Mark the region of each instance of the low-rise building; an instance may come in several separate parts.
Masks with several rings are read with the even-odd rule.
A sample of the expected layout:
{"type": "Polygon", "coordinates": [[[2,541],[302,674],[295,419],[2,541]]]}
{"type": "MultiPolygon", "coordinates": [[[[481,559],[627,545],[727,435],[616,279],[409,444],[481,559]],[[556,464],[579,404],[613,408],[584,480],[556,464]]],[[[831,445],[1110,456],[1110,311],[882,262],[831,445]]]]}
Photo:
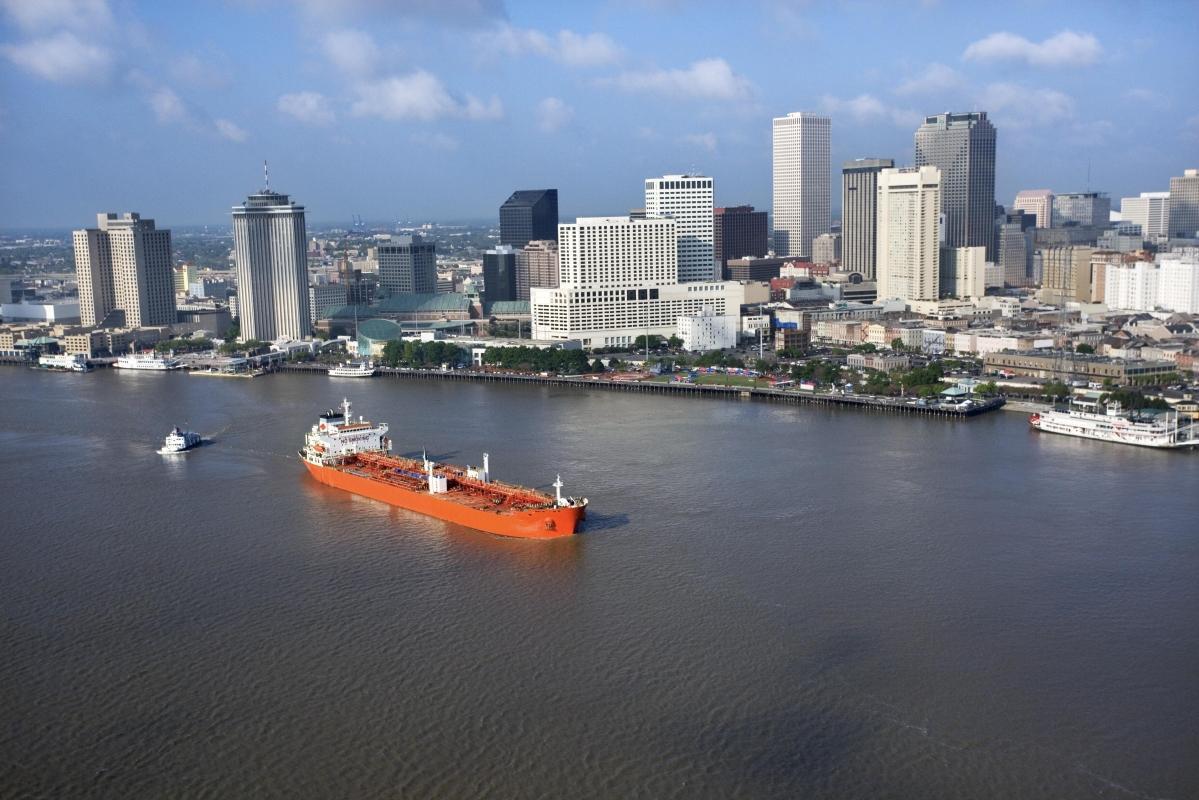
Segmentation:
{"type": "Polygon", "coordinates": [[[682,340],[684,349],[693,352],[700,352],[735,347],[737,343],[739,317],[735,315],[720,315],[709,309],[704,309],[700,314],[679,316],[677,323],[677,335],[682,340]]]}
{"type": "Polygon", "coordinates": [[[910,366],[910,358],[905,355],[893,353],[849,353],[846,358],[846,365],[852,368],[877,370],[883,372],[889,372],[897,370],[907,370],[910,366]]]}
{"type": "Polygon", "coordinates": [[[1057,352],[1031,353],[1017,353],[1004,351],[984,355],[984,368],[989,371],[1008,371],[1016,374],[1054,380],[1066,381],[1074,379],[1085,379],[1097,381],[1108,379],[1117,384],[1147,382],[1177,372],[1177,364],[1173,361],[1159,361],[1127,360],[1107,357],[1057,352]]]}

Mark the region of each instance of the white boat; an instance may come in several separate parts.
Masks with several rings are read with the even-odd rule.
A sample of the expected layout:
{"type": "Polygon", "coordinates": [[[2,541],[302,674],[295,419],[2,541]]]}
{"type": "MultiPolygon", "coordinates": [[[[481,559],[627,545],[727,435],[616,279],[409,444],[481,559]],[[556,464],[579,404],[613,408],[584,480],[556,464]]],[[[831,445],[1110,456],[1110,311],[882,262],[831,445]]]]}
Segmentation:
{"type": "Polygon", "coordinates": [[[376,374],[377,369],[371,361],[359,362],[348,361],[330,368],[327,374],[332,377],[370,377],[376,374]]]}
{"type": "Polygon", "coordinates": [[[1156,448],[1176,449],[1199,446],[1199,427],[1190,419],[1183,420],[1177,411],[1170,410],[1154,411],[1123,411],[1119,403],[1113,402],[1106,404],[1091,400],[1073,400],[1065,410],[1053,410],[1030,415],[1028,424],[1041,431],[1110,442],[1156,448]]]}
{"type": "Polygon", "coordinates": [[[185,431],[176,426],[166,437],[162,448],[157,451],[161,454],[171,454],[184,452],[199,446],[204,440],[199,434],[189,431],[185,431]]]}
{"type": "Polygon", "coordinates": [[[118,357],[114,366],[123,369],[159,371],[182,369],[182,362],[170,355],[164,356],[152,353],[137,353],[118,357]]]}
{"type": "Polygon", "coordinates": [[[39,367],[49,369],[79,372],[87,372],[92,369],[85,355],[80,354],[68,355],[59,354],[57,355],[44,355],[39,357],[39,367]]]}

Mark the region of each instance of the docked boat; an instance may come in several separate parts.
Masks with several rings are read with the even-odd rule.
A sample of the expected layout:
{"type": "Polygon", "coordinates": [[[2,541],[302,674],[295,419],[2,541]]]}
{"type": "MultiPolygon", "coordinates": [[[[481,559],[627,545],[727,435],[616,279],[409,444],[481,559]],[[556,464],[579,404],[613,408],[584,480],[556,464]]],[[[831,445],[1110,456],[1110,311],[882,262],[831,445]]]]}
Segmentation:
{"type": "Polygon", "coordinates": [[[78,372],[88,372],[92,370],[85,355],[79,354],[70,355],[58,354],[56,355],[44,355],[39,357],[38,366],[45,369],[78,372]]]}
{"type": "Polygon", "coordinates": [[[332,367],[328,370],[329,377],[370,377],[376,374],[377,370],[374,364],[369,361],[348,361],[332,367]]]}
{"type": "Polygon", "coordinates": [[[1103,404],[1096,400],[1074,400],[1064,409],[1031,414],[1028,423],[1037,430],[1089,439],[1154,448],[1178,449],[1199,446],[1199,427],[1190,419],[1183,419],[1176,410],[1124,411],[1117,402],[1103,404]]]}
{"type": "Polygon", "coordinates": [[[134,353],[118,357],[114,366],[122,369],[139,370],[162,371],[182,369],[182,363],[172,355],[164,356],[153,353],[134,353]]]}
{"type": "Polygon", "coordinates": [[[165,455],[185,452],[199,446],[203,443],[203,439],[199,434],[189,431],[184,431],[177,426],[165,437],[164,446],[158,452],[165,455]]]}
{"type": "Polygon", "coordinates": [[[344,400],[340,409],[323,412],[307,434],[299,455],[310,475],[323,484],[485,532],[511,537],[545,539],[574,535],[585,516],[587,498],[563,497],[561,476],[554,482],[555,494],[551,496],[537,490],[494,481],[489,472],[489,454],[484,454],[482,468],[474,468],[390,455],[389,425],[352,418],[350,401],[344,400]]]}

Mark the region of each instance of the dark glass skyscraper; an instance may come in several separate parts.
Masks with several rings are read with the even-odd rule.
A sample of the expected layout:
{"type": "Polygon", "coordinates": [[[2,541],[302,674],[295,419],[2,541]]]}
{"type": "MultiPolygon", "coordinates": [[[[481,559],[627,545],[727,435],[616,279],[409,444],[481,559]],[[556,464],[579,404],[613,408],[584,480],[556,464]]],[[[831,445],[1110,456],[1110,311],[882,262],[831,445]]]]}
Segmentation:
{"type": "Polygon", "coordinates": [[[714,254],[722,272],[727,268],[729,259],[740,259],[748,256],[757,257],[765,256],[768,250],[768,221],[766,212],[755,211],[753,207],[747,205],[717,208],[714,209],[714,254]]]}
{"type": "Polygon", "coordinates": [[[987,260],[994,261],[994,228],[996,131],[984,112],[946,113],[927,117],[915,134],[916,166],[936,165],[941,171],[941,209],[944,216],[943,236],[945,247],[983,246],[987,248],[987,260]]]}
{"type": "Polygon", "coordinates": [[[842,170],[842,214],[841,247],[842,251],[841,270],[849,272],[858,272],[867,280],[876,280],[877,182],[881,170],[895,167],[892,159],[859,159],[844,163],[842,170]]]}
{"type": "Polygon", "coordinates": [[[558,198],[556,189],[543,189],[541,190],[517,190],[500,206],[500,244],[520,248],[533,240],[558,240],[558,198]]]}
{"type": "Polygon", "coordinates": [[[488,304],[497,301],[509,301],[518,299],[517,284],[517,252],[512,246],[501,245],[493,250],[485,251],[483,259],[484,295],[488,304]]]}

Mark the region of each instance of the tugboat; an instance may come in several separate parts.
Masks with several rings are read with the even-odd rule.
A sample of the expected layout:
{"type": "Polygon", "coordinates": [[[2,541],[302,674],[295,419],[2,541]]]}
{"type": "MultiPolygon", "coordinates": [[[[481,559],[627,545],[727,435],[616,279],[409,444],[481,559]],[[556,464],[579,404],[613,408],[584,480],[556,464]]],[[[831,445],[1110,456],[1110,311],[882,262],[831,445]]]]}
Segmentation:
{"type": "Polygon", "coordinates": [[[165,455],[185,452],[199,446],[203,443],[203,439],[199,434],[189,431],[183,431],[176,425],[169,434],[165,437],[164,446],[158,450],[159,454],[165,455]]]}

